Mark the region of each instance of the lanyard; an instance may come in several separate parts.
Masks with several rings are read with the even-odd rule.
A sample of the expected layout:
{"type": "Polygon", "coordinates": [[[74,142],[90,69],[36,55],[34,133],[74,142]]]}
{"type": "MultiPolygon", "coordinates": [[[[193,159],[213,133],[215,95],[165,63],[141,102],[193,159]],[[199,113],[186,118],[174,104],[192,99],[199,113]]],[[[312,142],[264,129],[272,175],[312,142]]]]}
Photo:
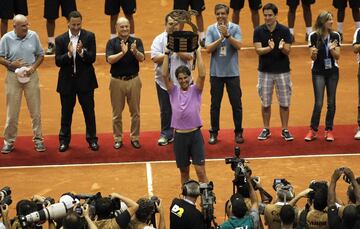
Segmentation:
{"type": "Polygon", "coordinates": [[[326,57],[327,59],[329,56],[329,47],[330,39],[330,35],[328,35],[324,40],[325,51],[326,57]]]}

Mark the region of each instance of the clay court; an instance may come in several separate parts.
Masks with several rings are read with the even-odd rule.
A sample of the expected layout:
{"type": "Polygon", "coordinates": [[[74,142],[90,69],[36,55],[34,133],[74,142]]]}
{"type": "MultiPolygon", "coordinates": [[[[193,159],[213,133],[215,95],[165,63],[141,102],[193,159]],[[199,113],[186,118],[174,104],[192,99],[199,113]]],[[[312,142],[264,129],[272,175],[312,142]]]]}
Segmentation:
{"type": "MultiPolygon", "coordinates": [[[[0,186],[10,186],[13,191],[12,197],[14,202],[38,194],[58,198],[63,192],[72,191],[78,193],[94,193],[100,190],[104,195],[117,192],[134,199],[153,193],[164,200],[164,208],[168,209],[173,198],[180,194],[180,179],[174,161],[162,161],[152,162],[51,166],[17,167],[0,167],[1,180],[0,186]]],[[[297,193],[306,188],[311,180],[329,180],[334,169],[341,166],[348,166],[353,170],[356,176],[360,176],[359,154],[309,156],[278,158],[276,153],[268,156],[272,158],[252,158],[249,154],[250,165],[255,176],[260,176],[265,189],[274,194],[271,187],[273,179],[285,177],[294,184],[297,193]]],[[[83,15],[83,28],[93,31],[96,35],[98,57],[95,65],[99,87],[95,92],[95,104],[98,133],[112,133],[111,108],[109,94],[110,67],[103,54],[109,34],[109,19],[104,14],[104,1],[86,0],[77,0],[78,9],[83,15]]],[[[293,85],[292,104],[290,110],[290,128],[309,126],[313,103],[313,96],[310,67],[311,63],[304,38],[305,31],[301,6],[297,11],[297,19],[295,24],[296,42],[291,52],[291,74],[293,85]]],[[[351,47],[354,25],[350,11],[347,7],[344,30],[344,45],[341,49],[340,68],[340,78],[337,91],[337,111],[335,117],[335,137],[342,134],[336,131],[336,125],[352,126],[355,134],[357,113],[357,63],[351,47]]],[[[257,79],[257,56],[252,47],[252,26],[247,2],[240,16],[244,47],[239,53],[243,109],[243,122],[245,141],[247,128],[262,128],[260,104],[256,89],[257,79]]],[[[54,65],[54,57],[46,57],[39,70],[41,89],[43,135],[58,135],[60,123],[60,100],[56,90],[58,68],[54,65]]],[[[172,8],[172,0],[138,0],[137,12],[135,16],[135,34],[143,40],[145,50],[149,51],[153,38],[163,31],[164,17],[172,8]]],[[[160,126],[157,98],[154,80],[153,64],[148,54],[146,60],[140,67],[140,76],[142,81],[141,118],[141,132],[158,131],[160,126]]],[[[209,179],[214,182],[217,200],[216,209],[217,222],[222,223],[224,215],[223,210],[224,203],[231,194],[233,174],[229,166],[224,164],[224,160],[219,158],[207,162],[206,167],[209,179]]],[[[38,33],[44,48],[47,44],[42,0],[29,0],[29,21],[32,29],[38,33]]],[[[207,79],[203,95],[202,117],[205,131],[210,127],[210,87],[207,79]]],[[[19,125],[19,136],[32,136],[30,120],[25,101],[23,99],[19,125]]],[[[222,104],[220,125],[223,130],[233,128],[230,105],[225,94],[222,104]]],[[[85,126],[80,106],[77,105],[74,112],[72,134],[84,134],[85,126]]],[[[215,21],[213,14],[214,5],[220,1],[206,0],[206,10],[203,14],[206,27],[215,21]]],[[[328,10],[335,13],[330,0],[318,0],[313,7],[313,22],[320,10],[328,10]]],[[[278,21],[287,25],[287,8],[284,0],[273,0],[279,7],[278,21]]],[[[5,121],[5,94],[0,92],[0,128],[2,131],[5,121]]],[[[271,127],[281,127],[276,100],[274,100],[271,122],[271,127]]],[[[56,21],[56,35],[63,33],[67,29],[65,18],[56,21]]],[[[128,110],[126,106],[123,117],[124,129],[128,133],[130,123],[128,110]]],[[[345,200],[345,183],[340,181],[337,189],[341,199],[345,200]]],[[[4,91],[5,68],[0,66],[0,91],[4,91]]],[[[204,59],[209,72],[209,55],[204,53],[204,59]]],[[[0,162],[5,157],[11,158],[12,154],[16,154],[16,150],[8,155],[0,155],[0,162]]],[[[324,102],[321,123],[323,123],[326,105],[324,102]]],[[[322,142],[324,148],[331,148],[331,143],[322,142]]],[[[14,216],[15,204],[11,204],[11,215],[14,216]]],[[[349,153],[360,153],[360,141],[358,151],[349,153]]],[[[168,224],[168,211],[166,210],[166,219],[168,224]]],[[[302,136],[293,136],[302,140],[302,136]]],[[[263,4],[271,1],[263,0],[263,4]]],[[[229,157],[234,152],[228,152],[229,157]]],[[[102,143],[99,138],[100,148],[102,143]]],[[[155,142],[158,136],[154,136],[155,142]]],[[[156,146],[153,153],[156,154],[156,146]]],[[[121,154],[121,150],[115,153],[121,154]]]]}

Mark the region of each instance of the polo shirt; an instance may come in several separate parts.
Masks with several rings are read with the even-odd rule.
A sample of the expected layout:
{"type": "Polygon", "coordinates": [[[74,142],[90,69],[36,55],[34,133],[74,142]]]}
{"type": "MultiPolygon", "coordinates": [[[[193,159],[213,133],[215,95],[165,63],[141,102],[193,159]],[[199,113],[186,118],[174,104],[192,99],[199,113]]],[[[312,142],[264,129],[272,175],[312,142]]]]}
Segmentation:
{"type": "Polygon", "coordinates": [[[273,39],[275,45],[273,50],[268,53],[263,55],[259,55],[259,59],[258,70],[261,72],[273,73],[277,74],[281,73],[285,73],[290,71],[290,63],[288,55],[283,54],[278,47],[281,39],[284,39],[285,43],[291,44],[291,35],[289,29],[285,26],[277,22],[275,29],[271,33],[265,24],[259,26],[254,30],[253,41],[255,43],[260,42],[262,45],[262,47],[267,47],[269,39],[273,39]]]}
{"type": "MultiPolygon", "coordinates": [[[[0,56],[10,61],[14,61],[18,59],[22,59],[28,65],[32,65],[36,60],[37,56],[44,56],[44,51],[41,46],[38,35],[33,31],[29,30],[24,38],[18,38],[14,30],[7,33],[1,38],[0,43],[0,56]]],[[[13,71],[16,69],[8,69],[13,71]]]]}
{"type": "MultiPolygon", "coordinates": [[[[117,62],[113,64],[111,64],[111,67],[110,71],[112,76],[114,77],[119,76],[129,76],[133,75],[138,74],[139,70],[139,62],[133,54],[130,49],[131,49],[131,45],[136,39],[136,43],[137,49],[138,51],[144,54],[144,48],[141,39],[129,36],[125,42],[126,44],[127,42],[128,50],[124,56],[117,62]]],[[[121,39],[118,37],[114,37],[116,38],[111,39],[107,42],[106,49],[106,58],[107,58],[112,55],[116,54],[122,51],[120,43],[121,39]]]]}

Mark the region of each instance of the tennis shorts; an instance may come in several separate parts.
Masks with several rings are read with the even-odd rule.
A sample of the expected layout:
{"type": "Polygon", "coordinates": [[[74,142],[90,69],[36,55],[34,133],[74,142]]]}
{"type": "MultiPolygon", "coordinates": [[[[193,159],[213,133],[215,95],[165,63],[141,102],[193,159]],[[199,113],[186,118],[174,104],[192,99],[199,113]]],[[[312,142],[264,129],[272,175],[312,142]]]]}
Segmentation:
{"type": "Polygon", "coordinates": [[[192,10],[194,10],[198,12],[201,12],[205,10],[205,4],[204,0],[174,0],[173,10],[174,9],[188,10],[190,5],[192,10]]]}
{"type": "Polygon", "coordinates": [[[27,16],[28,14],[27,0],[1,0],[0,13],[0,18],[3,19],[13,19],[14,15],[21,14],[27,16]]]}
{"type": "Polygon", "coordinates": [[[353,9],[360,8],[360,1],[358,0],[333,0],[333,6],[338,9],[345,9],[347,6],[347,2],[349,2],[350,9],[351,8],[353,9]]]}
{"type": "MultiPolygon", "coordinates": [[[[245,0],[231,0],[230,3],[230,8],[232,8],[234,10],[241,10],[244,6],[244,4],[245,0]]],[[[249,6],[251,10],[258,10],[262,8],[262,1],[260,0],[248,0],[249,6]]]]}
{"type": "Polygon", "coordinates": [[[136,11],[136,0],[105,0],[105,14],[108,15],[116,15],[120,13],[120,7],[121,7],[125,15],[131,15],[135,13],[136,11]]]}
{"type": "MultiPolygon", "coordinates": [[[[298,6],[300,2],[300,0],[287,0],[286,3],[290,8],[294,8],[298,6]]],[[[302,5],[310,5],[315,3],[315,0],[301,0],[302,5]]]]}
{"type": "Polygon", "coordinates": [[[73,11],[77,10],[76,3],[76,1],[74,0],[45,0],[44,7],[44,18],[51,20],[55,20],[55,19],[59,18],[59,9],[61,5],[61,10],[63,18],[64,17],[68,17],[69,13],[73,11]]]}

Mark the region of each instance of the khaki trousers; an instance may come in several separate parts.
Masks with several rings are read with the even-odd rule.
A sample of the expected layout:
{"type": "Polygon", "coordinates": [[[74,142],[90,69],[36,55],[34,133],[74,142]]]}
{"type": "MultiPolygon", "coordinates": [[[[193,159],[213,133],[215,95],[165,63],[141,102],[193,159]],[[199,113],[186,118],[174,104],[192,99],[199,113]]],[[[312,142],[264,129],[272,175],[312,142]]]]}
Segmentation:
{"type": "Polygon", "coordinates": [[[139,140],[140,128],[140,97],[142,84],[139,76],[127,81],[118,79],[111,77],[110,84],[110,94],[112,107],[112,111],[113,119],[112,117],[113,133],[115,142],[118,141],[122,141],[123,130],[122,115],[126,101],[128,105],[131,117],[131,124],[130,137],[132,141],[139,140]]]}
{"type": "Polygon", "coordinates": [[[24,84],[19,82],[14,72],[8,71],[7,76],[5,82],[6,104],[7,114],[6,122],[4,132],[4,144],[14,144],[17,134],[18,126],[18,122],[21,105],[22,95],[24,93],[31,119],[32,119],[33,141],[36,142],[43,142],[41,123],[40,98],[39,78],[36,70],[30,77],[30,81],[24,84]]]}

